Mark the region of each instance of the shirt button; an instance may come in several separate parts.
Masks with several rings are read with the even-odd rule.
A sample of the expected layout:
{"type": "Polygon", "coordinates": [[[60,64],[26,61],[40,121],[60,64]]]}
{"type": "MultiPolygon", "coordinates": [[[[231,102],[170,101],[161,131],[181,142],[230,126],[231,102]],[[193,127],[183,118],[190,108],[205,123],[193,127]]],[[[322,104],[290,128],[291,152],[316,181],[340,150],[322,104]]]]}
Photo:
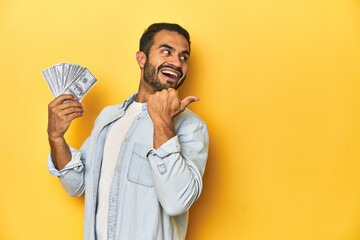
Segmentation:
{"type": "Polygon", "coordinates": [[[114,203],[114,198],[112,198],[112,203],[114,203]]]}
{"type": "Polygon", "coordinates": [[[111,226],[111,232],[115,231],[114,230],[113,226],[112,228],[111,226]]]}
{"type": "Polygon", "coordinates": [[[138,117],[137,120],[140,120],[140,117],[138,117]]]}
{"type": "Polygon", "coordinates": [[[127,138],[125,138],[124,140],[125,144],[127,142],[127,138]]]}

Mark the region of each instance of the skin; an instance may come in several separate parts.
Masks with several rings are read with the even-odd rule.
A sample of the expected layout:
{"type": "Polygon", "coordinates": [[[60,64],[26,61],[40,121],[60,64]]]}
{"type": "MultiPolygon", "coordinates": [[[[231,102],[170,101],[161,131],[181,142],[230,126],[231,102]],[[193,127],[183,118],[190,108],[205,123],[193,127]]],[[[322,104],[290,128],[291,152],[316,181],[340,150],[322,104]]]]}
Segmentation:
{"type": "Polygon", "coordinates": [[[172,119],[184,110],[191,103],[200,100],[194,96],[189,96],[180,101],[177,91],[173,88],[187,75],[187,60],[189,57],[189,46],[187,40],[181,35],[176,32],[163,30],[154,35],[154,43],[151,48],[149,53],[148,60],[156,69],[161,65],[165,63],[181,69],[183,73],[182,77],[172,82],[170,79],[160,72],[157,73],[157,78],[162,84],[166,84],[170,88],[157,91],[144,81],[144,66],[147,58],[143,52],[137,52],[136,58],[141,69],[141,76],[139,88],[139,93],[136,102],[147,102],[148,112],[154,124],[154,139],[153,146],[156,150],[164,143],[175,136],[175,132],[172,119]]]}
{"type": "Polygon", "coordinates": [[[72,95],[66,94],[68,95],[61,95],[52,101],[48,106],[48,136],[51,149],[51,156],[53,160],[54,165],[58,170],[63,169],[66,165],[71,159],[71,154],[66,142],[64,138],[65,133],[69,127],[72,120],[82,116],[85,110],[84,105],[79,102],[75,102],[77,98],[72,95]],[[67,100],[70,100],[71,102],[62,103],[67,100]]]}
{"type": "MultiPolygon", "coordinates": [[[[154,42],[147,57],[145,53],[140,51],[136,52],[136,59],[141,70],[140,82],[136,102],[147,103],[148,112],[154,124],[154,128],[153,147],[156,149],[170,139],[175,136],[175,132],[172,119],[185,110],[189,104],[200,99],[194,96],[189,96],[180,101],[177,91],[175,89],[178,83],[185,79],[187,72],[187,60],[189,57],[189,46],[187,41],[182,35],[172,31],[163,30],[154,35],[154,42]],[[156,70],[154,75],[149,79],[159,83],[158,85],[162,86],[162,90],[156,88],[144,80],[145,66],[146,60],[148,69],[156,70]],[[175,72],[180,76],[179,68],[182,73],[181,78],[173,79],[160,72],[164,70],[175,72]],[[172,66],[173,68],[166,67],[158,71],[158,66],[172,66]]],[[[64,168],[71,159],[71,154],[64,137],[65,133],[74,119],[82,116],[85,110],[83,104],[76,102],[76,98],[71,95],[61,95],[52,101],[48,106],[49,110],[48,133],[51,150],[51,156],[55,166],[58,170],[64,168]],[[73,101],[63,103],[66,99],[73,101]]]]}

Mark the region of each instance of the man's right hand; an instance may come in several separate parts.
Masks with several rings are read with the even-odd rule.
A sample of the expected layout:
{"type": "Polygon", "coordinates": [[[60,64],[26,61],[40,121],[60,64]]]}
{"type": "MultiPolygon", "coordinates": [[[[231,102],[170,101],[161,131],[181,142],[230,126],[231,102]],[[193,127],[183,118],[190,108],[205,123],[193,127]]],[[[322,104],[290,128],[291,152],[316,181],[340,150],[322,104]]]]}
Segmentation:
{"type": "Polygon", "coordinates": [[[77,100],[75,96],[69,94],[65,94],[59,96],[52,101],[48,106],[48,133],[50,141],[54,141],[60,138],[63,138],[63,136],[69,127],[72,120],[76,118],[81,117],[85,111],[84,106],[82,103],[75,101],[77,100]],[[69,100],[69,101],[64,103],[63,102],[69,100]]]}

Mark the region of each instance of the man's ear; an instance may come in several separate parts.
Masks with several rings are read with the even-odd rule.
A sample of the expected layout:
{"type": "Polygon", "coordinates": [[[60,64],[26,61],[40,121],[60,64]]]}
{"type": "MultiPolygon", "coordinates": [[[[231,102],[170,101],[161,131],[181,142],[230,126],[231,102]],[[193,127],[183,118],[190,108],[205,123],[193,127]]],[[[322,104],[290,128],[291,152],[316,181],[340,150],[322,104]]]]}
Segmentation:
{"type": "Polygon", "coordinates": [[[144,66],[146,61],[146,57],[145,53],[141,51],[137,51],[136,55],[136,59],[140,68],[143,69],[144,66]]]}

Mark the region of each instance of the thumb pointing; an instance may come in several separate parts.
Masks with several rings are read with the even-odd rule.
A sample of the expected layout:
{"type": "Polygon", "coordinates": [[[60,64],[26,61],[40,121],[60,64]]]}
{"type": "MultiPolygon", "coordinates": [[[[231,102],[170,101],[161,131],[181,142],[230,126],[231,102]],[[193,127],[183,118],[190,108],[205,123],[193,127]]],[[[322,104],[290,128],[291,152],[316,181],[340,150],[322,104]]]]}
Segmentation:
{"type": "Polygon", "coordinates": [[[187,106],[191,103],[197,101],[199,101],[199,98],[195,96],[189,96],[185,98],[180,102],[180,110],[183,111],[184,111],[187,106]]]}

